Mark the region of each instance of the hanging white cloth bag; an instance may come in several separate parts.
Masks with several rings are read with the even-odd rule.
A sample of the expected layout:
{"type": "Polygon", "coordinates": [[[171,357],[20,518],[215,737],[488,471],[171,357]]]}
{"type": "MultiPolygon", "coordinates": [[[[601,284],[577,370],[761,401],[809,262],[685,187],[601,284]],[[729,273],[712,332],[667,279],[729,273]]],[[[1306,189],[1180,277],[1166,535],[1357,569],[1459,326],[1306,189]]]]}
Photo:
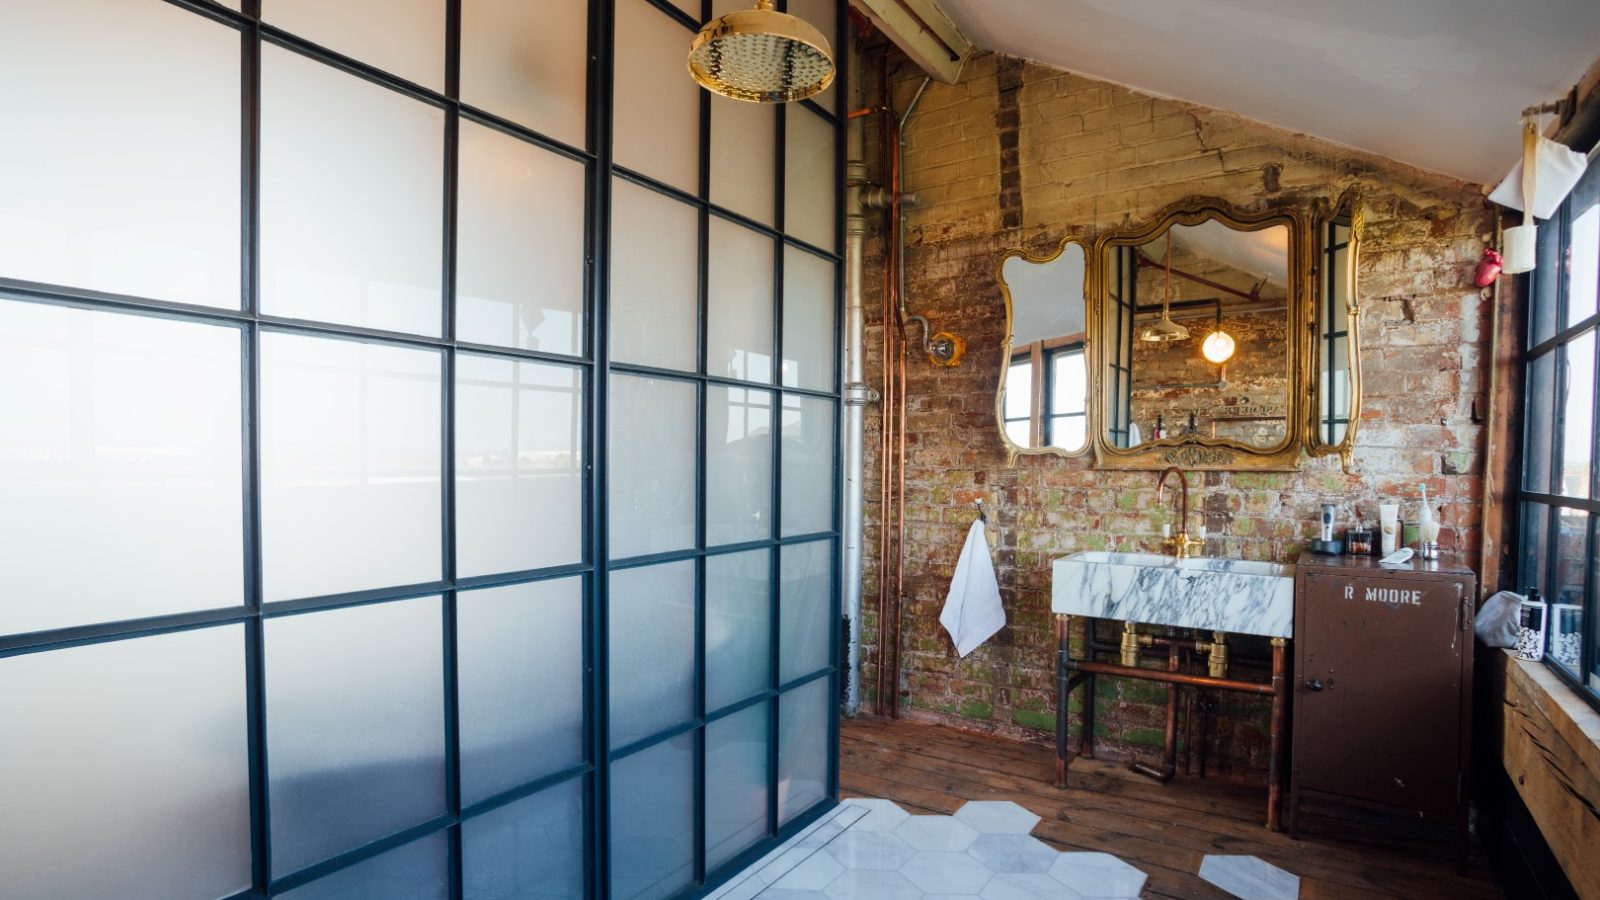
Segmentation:
{"type": "Polygon", "coordinates": [[[949,634],[959,656],[964,657],[1004,627],[1006,620],[993,563],[986,538],[984,522],[980,517],[969,529],[939,621],[949,634]]]}

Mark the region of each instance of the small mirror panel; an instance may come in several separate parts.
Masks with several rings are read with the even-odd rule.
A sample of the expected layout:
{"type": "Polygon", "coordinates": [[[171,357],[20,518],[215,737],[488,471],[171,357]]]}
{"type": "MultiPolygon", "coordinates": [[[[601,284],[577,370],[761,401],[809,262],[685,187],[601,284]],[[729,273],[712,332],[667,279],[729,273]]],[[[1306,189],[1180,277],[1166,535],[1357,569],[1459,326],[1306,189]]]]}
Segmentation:
{"type": "Polygon", "coordinates": [[[1308,449],[1312,455],[1340,454],[1345,470],[1351,470],[1355,430],[1359,427],[1361,393],[1358,328],[1357,267],[1364,215],[1356,198],[1347,196],[1329,211],[1318,216],[1316,226],[1316,254],[1314,259],[1316,340],[1312,350],[1315,402],[1308,449]]]}

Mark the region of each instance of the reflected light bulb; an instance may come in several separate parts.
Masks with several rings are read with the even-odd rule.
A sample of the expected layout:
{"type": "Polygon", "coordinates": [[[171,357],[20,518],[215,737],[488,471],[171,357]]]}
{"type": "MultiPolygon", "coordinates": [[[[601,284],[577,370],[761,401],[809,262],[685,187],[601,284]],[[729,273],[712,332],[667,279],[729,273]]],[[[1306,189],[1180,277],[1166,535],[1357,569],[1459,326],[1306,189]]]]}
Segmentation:
{"type": "Polygon", "coordinates": [[[1204,339],[1201,349],[1203,357],[1214,364],[1222,364],[1231,359],[1236,349],[1236,340],[1225,331],[1219,329],[1214,331],[1204,339]]]}

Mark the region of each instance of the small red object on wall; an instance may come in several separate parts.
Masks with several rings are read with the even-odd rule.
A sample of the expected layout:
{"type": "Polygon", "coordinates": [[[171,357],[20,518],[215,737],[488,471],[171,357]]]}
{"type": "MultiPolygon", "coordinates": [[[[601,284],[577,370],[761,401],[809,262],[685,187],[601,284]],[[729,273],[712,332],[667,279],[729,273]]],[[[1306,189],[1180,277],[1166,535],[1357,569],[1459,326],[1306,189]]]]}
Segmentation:
{"type": "Polygon", "coordinates": [[[1501,254],[1493,248],[1485,248],[1482,258],[1476,267],[1474,275],[1474,283],[1480,287],[1488,287],[1494,283],[1501,273],[1503,264],[1501,254]]]}

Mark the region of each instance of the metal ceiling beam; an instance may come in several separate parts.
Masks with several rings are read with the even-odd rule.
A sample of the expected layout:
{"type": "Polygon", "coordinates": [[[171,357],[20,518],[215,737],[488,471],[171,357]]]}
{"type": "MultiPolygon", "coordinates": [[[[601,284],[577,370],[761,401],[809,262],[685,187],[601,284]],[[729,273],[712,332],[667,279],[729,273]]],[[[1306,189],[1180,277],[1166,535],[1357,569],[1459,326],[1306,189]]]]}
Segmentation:
{"type": "Polygon", "coordinates": [[[945,83],[954,83],[958,78],[964,63],[977,49],[934,0],[851,0],[851,5],[864,15],[930,76],[945,83]]]}

